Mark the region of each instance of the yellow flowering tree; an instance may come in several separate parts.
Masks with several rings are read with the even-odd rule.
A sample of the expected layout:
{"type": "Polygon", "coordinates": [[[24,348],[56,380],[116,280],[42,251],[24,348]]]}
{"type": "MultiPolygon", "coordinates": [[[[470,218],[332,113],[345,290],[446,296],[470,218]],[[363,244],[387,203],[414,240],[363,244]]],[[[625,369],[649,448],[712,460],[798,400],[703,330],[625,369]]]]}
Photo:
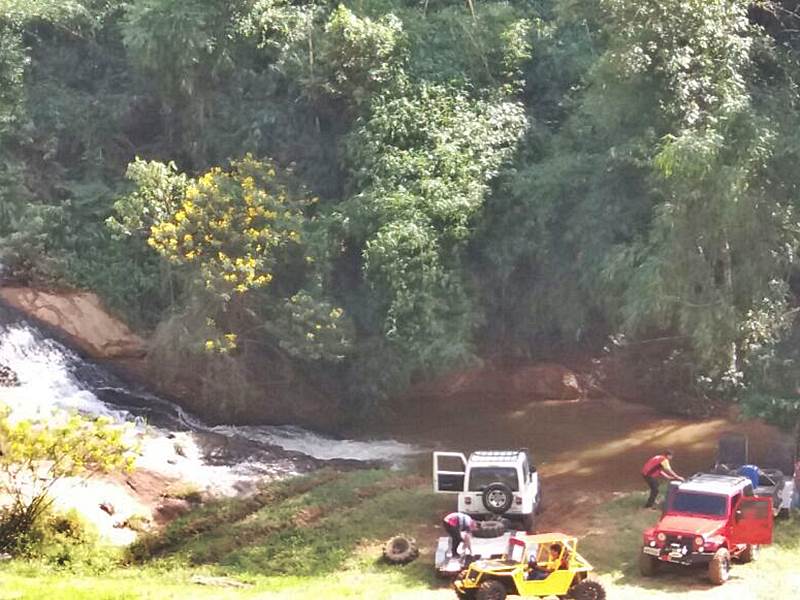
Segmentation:
{"type": "Polygon", "coordinates": [[[268,285],[272,279],[276,252],[280,247],[299,242],[303,216],[296,201],[291,201],[286,188],[277,183],[274,165],[248,157],[233,163],[228,172],[216,167],[186,185],[181,200],[169,215],[151,225],[148,244],[172,263],[197,265],[205,289],[215,291],[227,302],[235,294],[242,294],[251,289],[268,285]]]}
{"type": "Polygon", "coordinates": [[[127,176],[137,184],[137,190],[115,203],[116,216],[108,222],[119,233],[145,236],[150,247],[185,277],[186,287],[194,291],[194,301],[186,313],[193,313],[192,336],[201,339],[204,350],[225,353],[238,347],[241,329],[257,330],[268,339],[262,339],[293,357],[311,360],[340,361],[349,346],[349,329],[341,326],[343,311],[324,299],[318,274],[309,278],[316,265],[304,233],[309,224],[303,210],[314,201],[290,190],[287,180],[270,160],[258,160],[248,155],[225,168],[215,167],[193,179],[179,172],[175,165],[137,160],[129,165],[127,176]],[[275,291],[270,285],[278,273],[283,278],[275,291]]]}
{"type": "Polygon", "coordinates": [[[57,413],[45,420],[13,420],[7,407],[0,404],[0,498],[4,499],[0,505],[0,551],[13,550],[32,526],[51,505],[50,491],[57,482],[67,477],[88,477],[93,474],[133,469],[136,449],[126,440],[126,429],[104,418],[90,419],[74,414],[57,413]]]}

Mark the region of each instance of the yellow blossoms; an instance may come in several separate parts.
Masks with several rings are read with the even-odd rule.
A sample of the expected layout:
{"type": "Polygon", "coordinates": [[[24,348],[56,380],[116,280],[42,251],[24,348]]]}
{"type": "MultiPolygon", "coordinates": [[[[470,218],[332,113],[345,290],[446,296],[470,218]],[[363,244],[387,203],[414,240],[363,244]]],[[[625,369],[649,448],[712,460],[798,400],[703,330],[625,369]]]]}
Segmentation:
{"type": "MultiPolygon", "coordinates": [[[[234,164],[228,172],[215,167],[187,185],[183,197],[173,212],[151,226],[148,244],[174,264],[198,264],[205,287],[227,296],[234,293],[242,294],[251,289],[268,285],[273,278],[274,251],[287,244],[300,242],[302,214],[291,202],[285,190],[274,181],[275,173],[272,165],[259,162],[249,156],[234,164]]],[[[235,344],[235,340],[227,340],[226,344],[235,344]]]]}

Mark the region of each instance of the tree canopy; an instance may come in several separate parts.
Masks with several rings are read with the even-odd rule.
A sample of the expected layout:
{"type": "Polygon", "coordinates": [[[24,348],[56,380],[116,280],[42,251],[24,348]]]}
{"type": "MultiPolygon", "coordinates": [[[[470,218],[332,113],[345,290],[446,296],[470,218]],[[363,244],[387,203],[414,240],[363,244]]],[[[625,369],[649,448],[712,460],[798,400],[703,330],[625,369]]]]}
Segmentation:
{"type": "Polygon", "coordinates": [[[799,221],[797,216],[799,6],[792,0],[597,0],[513,0],[476,3],[380,0],[341,3],[316,0],[74,0],[67,2],[1,0],[0,5],[0,236],[2,260],[19,279],[63,282],[95,289],[142,328],[180,317],[204,323],[186,344],[234,355],[242,338],[274,349],[297,367],[329,381],[352,406],[373,405],[413,380],[496,353],[506,356],[542,356],[553,346],[597,348],[607,340],[671,339],[676,354],[688,395],[739,399],[777,397],[795,413],[797,391],[763,375],[795,359],[799,221]]]}

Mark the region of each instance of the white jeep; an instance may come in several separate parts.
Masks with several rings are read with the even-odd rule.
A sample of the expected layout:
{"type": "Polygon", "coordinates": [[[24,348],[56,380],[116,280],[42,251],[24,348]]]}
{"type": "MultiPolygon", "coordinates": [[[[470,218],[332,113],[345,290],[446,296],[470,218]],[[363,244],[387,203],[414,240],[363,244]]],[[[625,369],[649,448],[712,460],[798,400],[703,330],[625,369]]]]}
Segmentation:
{"type": "Polygon", "coordinates": [[[449,452],[433,452],[433,479],[435,493],[458,493],[458,511],[468,514],[478,519],[484,519],[501,517],[520,521],[525,531],[533,531],[535,514],[539,514],[541,495],[537,470],[531,463],[527,449],[515,451],[479,451],[471,453],[468,460],[463,453],[449,452]]]}

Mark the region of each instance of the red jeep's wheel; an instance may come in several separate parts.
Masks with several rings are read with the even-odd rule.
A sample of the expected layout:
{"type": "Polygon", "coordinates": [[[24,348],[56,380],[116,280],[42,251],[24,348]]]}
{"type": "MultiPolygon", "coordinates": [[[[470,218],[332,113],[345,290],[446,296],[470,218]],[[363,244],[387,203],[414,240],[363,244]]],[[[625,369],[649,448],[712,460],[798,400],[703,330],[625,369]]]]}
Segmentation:
{"type": "Polygon", "coordinates": [[[658,559],[653,556],[641,553],[639,557],[639,571],[642,576],[649,577],[655,576],[660,566],[658,559]]]}
{"type": "Polygon", "coordinates": [[[708,571],[708,575],[711,582],[717,585],[722,585],[729,579],[730,573],[730,556],[729,551],[725,548],[719,548],[709,564],[708,571]]]}
{"type": "Polygon", "coordinates": [[[748,545],[742,553],[741,552],[740,558],[743,563],[748,563],[757,560],[760,550],[758,545],[748,545]]]}
{"type": "Polygon", "coordinates": [[[489,580],[482,583],[476,595],[476,600],[505,600],[507,593],[505,586],[500,581],[494,580],[489,580]]]}

